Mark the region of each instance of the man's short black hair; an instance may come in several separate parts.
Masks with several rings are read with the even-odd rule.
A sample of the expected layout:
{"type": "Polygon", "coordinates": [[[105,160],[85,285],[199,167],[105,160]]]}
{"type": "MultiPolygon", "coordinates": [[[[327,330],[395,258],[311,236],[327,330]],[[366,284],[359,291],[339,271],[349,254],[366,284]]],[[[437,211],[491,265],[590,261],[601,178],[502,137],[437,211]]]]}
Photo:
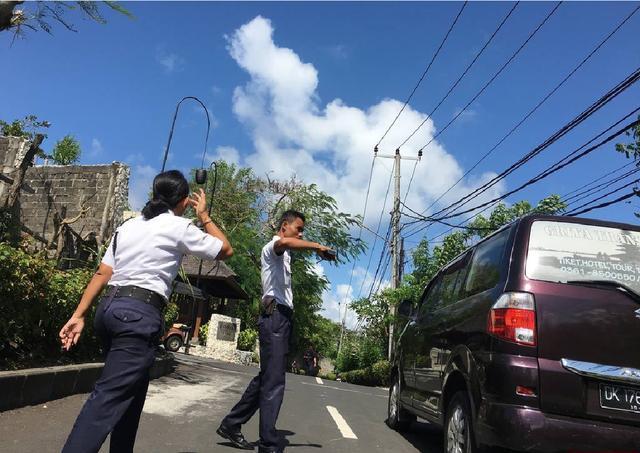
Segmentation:
{"type": "Polygon", "coordinates": [[[278,230],[279,232],[283,225],[285,221],[290,223],[295,221],[295,219],[299,218],[304,222],[306,222],[305,216],[301,212],[294,210],[286,210],[281,216],[278,225],[278,230]]]}

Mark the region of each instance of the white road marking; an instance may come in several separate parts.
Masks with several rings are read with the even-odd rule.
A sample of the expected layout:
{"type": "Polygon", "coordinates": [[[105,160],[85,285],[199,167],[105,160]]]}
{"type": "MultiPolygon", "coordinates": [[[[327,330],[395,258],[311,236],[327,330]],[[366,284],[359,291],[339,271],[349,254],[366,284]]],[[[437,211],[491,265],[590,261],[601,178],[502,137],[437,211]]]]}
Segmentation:
{"type": "MultiPolygon", "coordinates": [[[[376,394],[349,389],[332,386],[325,385],[322,387],[326,389],[330,389],[347,392],[357,393],[369,396],[378,397],[386,399],[388,398],[388,395],[384,395],[376,394]]],[[[306,385],[315,386],[319,386],[319,384],[317,384],[309,382],[302,381],[301,384],[306,385]]]]}
{"type": "Polygon", "coordinates": [[[329,413],[333,419],[342,435],[344,438],[353,439],[357,439],[357,437],[351,429],[345,420],[335,407],[330,406],[326,406],[329,413]]]}
{"type": "Polygon", "coordinates": [[[321,378],[320,377],[316,377],[316,382],[319,384],[323,384],[323,382],[321,378]]]}

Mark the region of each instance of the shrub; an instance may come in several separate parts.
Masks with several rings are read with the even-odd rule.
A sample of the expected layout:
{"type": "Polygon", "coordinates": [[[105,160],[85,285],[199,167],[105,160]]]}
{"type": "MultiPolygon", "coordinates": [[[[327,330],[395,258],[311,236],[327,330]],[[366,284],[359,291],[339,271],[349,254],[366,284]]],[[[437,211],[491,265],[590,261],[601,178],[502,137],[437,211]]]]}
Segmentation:
{"type": "Polygon", "coordinates": [[[63,165],[69,165],[78,162],[81,152],[80,143],[71,135],[66,135],[63,139],[59,140],[55,145],[51,156],[56,164],[63,165]]]}
{"type": "Polygon", "coordinates": [[[238,340],[238,349],[245,351],[253,351],[256,341],[258,337],[258,332],[254,329],[247,329],[239,333],[238,340]]]}
{"type": "Polygon", "coordinates": [[[66,271],[57,270],[52,262],[46,260],[41,254],[31,254],[4,243],[0,243],[0,322],[0,369],[14,368],[20,366],[74,360],[89,360],[99,356],[99,343],[93,333],[93,316],[95,308],[91,309],[86,318],[85,325],[81,340],[70,352],[61,353],[58,332],[73,313],[93,272],[87,269],[77,269],[66,271]]]}
{"type": "Polygon", "coordinates": [[[168,330],[177,319],[179,314],[179,309],[178,305],[174,302],[169,302],[166,307],[164,314],[165,330],[168,330]]]}
{"type": "Polygon", "coordinates": [[[328,380],[332,380],[335,381],[337,377],[335,373],[320,373],[319,376],[320,378],[328,380]]]}
{"type": "Polygon", "coordinates": [[[361,339],[361,343],[358,355],[358,368],[362,369],[367,368],[371,366],[375,363],[383,359],[384,359],[384,353],[382,348],[379,343],[370,337],[368,335],[361,339]]]}
{"type": "Polygon", "coordinates": [[[383,386],[388,386],[391,368],[391,363],[387,360],[382,360],[373,364],[371,368],[374,379],[377,383],[376,385],[383,386]]]}
{"type": "Polygon", "coordinates": [[[377,361],[373,366],[361,369],[346,372],[339,374],[342,380],[353,384],[371,386],[384,386],[388,385],[389,380],[390,364],[387,360],[377,361]]]}
{"type": "Polygon", "coordinates": [[[353,341],[344,341],[340,352],[337,357],[335,366],[337,370],[341,372],[354,370],[359,368],[359,355],[358,350],[357,343],[353,341]]]}
{"type": "Polygon", "coordinates": [[[346,337],[336,361],[336,369],[341,372],[345,372],[354,370],[363,369],[370,367],[375,363],[385,358],[385,352],[379,341],[371,337],[363,335],[346,337]]]}
{"type": "Polygon", "coordinates": [[[198,340],[201,345],[206,345],[207,340],[208,336],[209,324],[208,322],[202,325],[201,325],[199,329],[198,340]]]}

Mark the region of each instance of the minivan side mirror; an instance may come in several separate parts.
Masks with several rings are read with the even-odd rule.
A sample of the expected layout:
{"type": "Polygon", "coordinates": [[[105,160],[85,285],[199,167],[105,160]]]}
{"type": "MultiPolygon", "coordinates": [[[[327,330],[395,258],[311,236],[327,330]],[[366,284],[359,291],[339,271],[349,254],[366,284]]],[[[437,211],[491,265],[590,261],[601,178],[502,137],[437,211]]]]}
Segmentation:
{"type": "Polygon", "coordinates": [[[411,300],[402,300],[398,307],[397,313],[402,316],[406,317],[410,317],[412,315],[413,309],[413,304],[411,300]]]}

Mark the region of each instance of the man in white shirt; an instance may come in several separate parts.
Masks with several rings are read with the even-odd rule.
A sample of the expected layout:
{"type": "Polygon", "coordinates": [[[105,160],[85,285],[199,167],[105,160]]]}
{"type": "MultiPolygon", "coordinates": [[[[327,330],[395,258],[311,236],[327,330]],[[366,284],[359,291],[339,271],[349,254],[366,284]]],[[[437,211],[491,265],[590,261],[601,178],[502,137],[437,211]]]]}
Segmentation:
{"type": "Polygon", "coordinates": [[[275,452],[281,451],[275,425],[283,399],[285,384],[286,362],[294,303],[291,285],[291,265],[290,250],[315,250],[320,257],[331,260],[336,256],[328,247],[302,239],[305,221],[304,214],[289,209],[281,217],[278,228],[278,233],[263,247],[261,257],[261,272],[263,292],[262,299],[262,313],[258,324],[260,347],[260,373],[251,381],[240,400],[222,421],[217,431],[219,435],[229,440],[238,449],[254,450],[253,445],[246,441],[241,432],[241,427],[260,409],[260,439],[258,445],[260,453],[275,452]]]}

